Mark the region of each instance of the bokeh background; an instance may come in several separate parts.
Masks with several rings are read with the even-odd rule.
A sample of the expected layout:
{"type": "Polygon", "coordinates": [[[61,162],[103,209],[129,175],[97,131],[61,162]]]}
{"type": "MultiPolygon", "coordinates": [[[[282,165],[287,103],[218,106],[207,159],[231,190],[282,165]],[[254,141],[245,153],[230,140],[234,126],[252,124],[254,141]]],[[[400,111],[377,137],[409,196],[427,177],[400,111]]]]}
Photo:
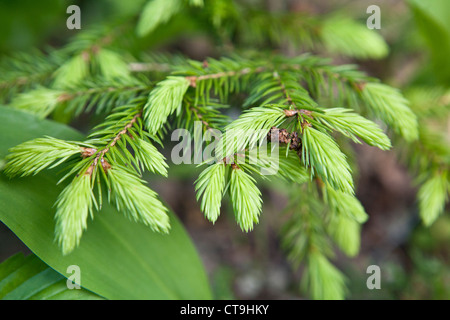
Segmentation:
{"type": "MultiPolygon", "coordinates": [[[[418,217],[416,196],[417,186],[401,158],[395,151],[384,152],[364,145],[354,145],[354,150],[358,158],[357,195],[370,217],[362,230],[361,250],[358,256],[350,258],[338,254],[335,263],[348,277],[349,299],[450,299],[450,219],[447,213],[429,228],[425,228],[418,217]],[[366,268],[372,264],[379,265],[382,273],[381,290],[368,290],[366,268]]],[[[210,278],[216,297],[247,299],[296,299],[306,297],[299,287],[301,270],[292,270],[280,246],[279,229],[281,225],[280,213],[288,201],[283,193],[263,188],[264,206],[260,224],[250,233],[244,235],[236,224],[231,210],[225,203],[224,213],[214,225],[205,219],[196,201],[193,183],[197,176],[191,167],[171,166],[169,179],[151,179],[150,184],[172,208],[180,218],[195,243],[210,278]]],[[[382,14],[382,27],[379,31],[390,45],[390,55],[383,59],[363,61],[335,58],[335,63],[357,63],[362,70],[394,86],[404,88],[416,81],[434,77],[431,64],[432,54],[426,38],[420,33],[408,4],[401,0],[337,1],[286,1],[268,0],[263,3],[270,10],[295,10],[313,14],[326,14],[340,9],[364,22],[367,6],[374,4],[380,6],[382,14]]],[[[21,0],[15,1],[1,0],[0,8],[0,55],[8,55],[18,51],[26,51],[32,48],[61,47],[77,32],[66,28],[66,7],[72,3],[82,7],[82,28],[99,23],[113,16],[118,19],[136,7],[142,6],[145,1],[100,0],[96,1],[21,0]]],[[[220,56],[210,36],[198,28],[190,26],[184,28],[176,28],[151,40],[148,51],[182,53],[194,59],[220,56]]],[[[0,223],[0,262],[19,251],[29,253],[28,249],[7,227],[0,223]]],[[[90,126],[86,116],[71,124],[83,132],[90,126]]],[[[285,48],[286,53],[295,55],[291,48],[285,48]]],[[[450,137],[450,118],[446,134],[450,137]]]]}

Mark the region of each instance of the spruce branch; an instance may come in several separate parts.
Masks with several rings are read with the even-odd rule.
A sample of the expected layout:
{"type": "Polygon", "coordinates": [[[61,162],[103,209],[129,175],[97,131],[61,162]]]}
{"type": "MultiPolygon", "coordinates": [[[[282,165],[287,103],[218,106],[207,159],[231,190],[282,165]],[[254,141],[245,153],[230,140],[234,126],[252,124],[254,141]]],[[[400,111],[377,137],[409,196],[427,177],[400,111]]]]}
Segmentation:
{"type": "Polygon", "coordinates": [[[415,86],[405,91],[405,96],[410,103],[410,107],[420,119],[435,119],[441,117],[446,117],[450,111],[450,90],[447,88],[439,86],[415,86]]]}
{"type": "Polygon", "coordinates": [[[377,82],[377,80],[366,76],[351,65],[334,66],[329,64],[328,60],[309,55],[302,55],[292,59],[279,59],[283,62],[281,68],[300,71],[308,85],[308,89],[311,93],[313,97],[317,98],[322,95],[333,97],[332,103],[340,105],[345,104],[357,108],[361,99],[365,106],[377,117],[383,121],[396,132],[403,136],[408,141],[416,140],[418,127],[416,117],[409,107],[409,103],[397,89],[391,87],[377,82]]]}
{"type": "Polygon", "coordinates": [[[110,183],[111,191],[115,201],[118,210],[125,213],[128,218],[135,221],[143,223],[155,231],[167,233],[170,227],[169,219],[167,213],[167,209],[157,197],[156,193],[145,185],[143,180],[139,179],[136,175],[130,172],[126,169],[116,165],[110,168],[107,172],[110,183]]]}
{"type": "Polygon", "coordinates": [[[88,77],[89,73],[89,56],[86,52],[72,57],[55,71],[54,76],[53,87],[58,89],[62,89],[76,85],[82,80],[88,77]]]}
{"type": "Polygon", "coordinates": [[[129,102],[138,95],[148,92],[152,87],[150,83],[136,79],[126,78],[110,80],[102,78],[82,81],[75,86],[73,85],[64,89],[56,89],[41,87],[16,95],[11,101],[10,106],[36,115],[41,118],[45,118],[54,111],[58,106],[64,106],[64,112],[77,116],[84,111],[88,112],[95,108],[96,113],[110,112],[115,104],[125,104],[129,102]]]}
{"type": "Polygon", "coordinates": [[[175,71],[181,69],[191,66],[191,60],[186,59],[184,55],[177,54],[161,53],[149,52],[151,53],[141,53],[138,58],[136,62],[130,62],[128,65],[130,72],[139,73],[144,73],[156,78],[161,79],[162,76],[166,76],[170,73],[175,71]]]}
{"type": "Polygon", "coordinates": [[[4,168],[4,172],[10,177],[18,175],[23,176],[34,175],[47,168],[53,168],[61,164],[74,155],[82,153],[85,148],[81,145],[88,145],[82,143],[62,140],[50,137],[46,137],[44,138],[39,138],[27,141],[12,148],[8,151],[11,152],[5,157],[7,162],[4,168]]]}
{"type": "Polygon", "coordinates": [[[294,102],[286,87],[286,86],[282,81],[277,71],[276,73],[275,71],[274,76],[278,83],[280,87],[282,92],[286,99],[287,105],[294,108],[298,108],[297,107],[294,102]]]}
{"type": "Polygon", "coordinates": [[[134,73],[141,72],[170,72],[172,69],[170,65],[166,63],[162,63],[150,62],[147,63],[143,62],[132,62],[128,64],[128,69],[132,72],[136,72],[134,73]]]}
{"type": "Polygon", "coordinates": [[[64,104],[66,113],[74,112],[75,117],[83,112],[89,112],[94,109],[96,114],[103,113],[107,113],[111,112],[115,105],[125,105],[129,103],[134,99],[141,95],[149,93],[153,86],[149,81],[143,78],[123,78],[107,79],[102,77],[80,82],[77,86],[66,88],[58,98],[58,105],[64,104]]]}
{"type": "MultiPolygon", "coordinates": [[[[124,135],[128,133],[128,131],[134,124],[141,115],[140,111],[134,115],[133,116],[131,120],[121,129],[107,145],[106,147],[98,151],[92,163],[92,166],[95,167],[97,166],[99,162],[103,159],[104,155],[110,151],[124,135]]],[[[98,136],[98,132],[94,134],[98,136]]]]}
{"type": "Polygon", "coordinates": [[[83,174],[74,178],[70,184],[61,192],[56,203],[57,208],[55,217],[56,219],[56,232],[55,234],[56,240],[60,246],[64,255],[68,254],[72,251],[79,245],[83,232],[87,227],[87,219],[90,213],[92,218],[93,203],[92,182],[90,175],[83,174]]]}
{"type": "Polygon", "coordinates": [[[367,221],[368,216],[360,202],[355,196],[338,190],[336,190],[328,185],[324,185],[323,190],[322,188],[324,200],[332,214],[338,217],[343,217],[354,220],[359,223],[363,223],[367,221]]]}
{"type": "Polygon", "coordinates": [[[290,152],[287,151],[283,152],[283,148],[280,148],[279,171],[279,175],[283,177],[283,178],[287,180],[298,184],[302,184],[310,181],[310,175],[306,169],[300,161],[300,159],[296,153],[290,152]]]}
{"type": "Polygon", "coordinates": [[[96,56],[99,66],[100,70],[100,74],[106,79],[130,79],[130,70],[128,64],[124,60],[120,54],[116,52],[109,49],[101,48],[96,56]]]}
{"type": "Polygon", "coordinates": [[[350,194],[354,194],[353,185],[353,180],[351,174],[351,170],[346,160],[346,157],[339,148],[335,141],[328,135],[309,126],[305,126],[303,129],[302,138],[303,145],[302,154],[302,159],[305,164],[306,165],[311,167],[311,174],[317,173],[321,179],[328,182],[334,189],[350,194]]]}
{"type": "Polygon", "coordinates": [[[259,222],[259,217],[262,207],[261,191],[255,186],[255,180],[248,174],[238,167],[234,165],[231,170],[230,187],[230,195],[236,219],[242,230],[247,232],[253,230],[253,224],[259,222]]]}
{"type": "Polygon", "coordinates": [[[205,6],[215,27],[220,29],[224,43],[232,41],[254,48],[264,47],[279,48],[287,43],[295,48],[300,48],[304,51],[310,51],[314,49],[324,49],[338,55],[354,57],[361,59],[379,59],[385,57],[388,52],[388,46],[382,37],[374,30],[369,30],[365,24],[341,15],[330,15],[320,16],[305,12],[289,11],[275,13],[263,10],[251,4],[237,5],[230,1],[224,4],[219,0],[205,6]]]}
{"type": "Polygon", "coordinates": [[[197,87],[197,83],[203,81],[208,80],[212,80],[216,79],[233,77],[237,76],[241,76],[249,74],[252,72],[256,73],[261,72],[266,69],[263,67],[258,67],[253,70],[247,67],[241,70],[234,71],[224,71],[216,73],[200,75],[198,76],[187,76],[186,79],[189,80],[189,83],[191,87],[197,87]]]}
{"type": "Polygon", "coordinates": [[[84,51],[71,57],[68,61],[55,71],[54,78],[53,87],[59,89],[64,89],[76,86],[81,82],[93,76],[97,76],[101,75],[104,78],[110,80],[121,78],[122,80],[130,78],[130,70],[128,65],[118,53],[108,49],[95,47],[90,51],[84,51]],[[91,65],[98,65],[97,70],[91,65]]]}
{"type": "Polygon", "coordinates": [[[332,252],[326,235],[324,220],[321,213],[324,211],[324,205],[319,199],[316,190],[310,185],[304,185],[289,189],[288,194],[290,200],[283,213],[288,216],[281,230],[283,249],[287,252],[288,258],[292,265],[297,268],[311,250],[316,250],[322,252],[328,255],[332,252]]]}
{"type": "Polygon", "coordinates": [[[97,127],[95,131],[89,136],[90,142],[98,144],[98,151],[91,160],[92,173],[96,169],[99,163],[106,158],[110,164],[116,163],[127,166],[131,169],[135,170],[136,174],[141,174],[144,169],[167,176],[167,165],[164,157],[151,142],[151,139],[157,142],[161,142],[156,137],[149,134],[143,130],[142,113],[142,105],[138,100],[137,102],[115,109],[116,112],[109,116],[104,123],[97,127]],[[127,147],[127,146],[132,147],[133,155],[127,147]]]}
{"type": "Polygon", "coordinates": [[[9,105],[13,108],[25,111],[26,112],[34,114],[40,118],[44,118],[48,116],[56,107],[60,101],[60,97],[65,93],[60,90],[50,89],[41,87],[20,94],[14,97],[9,105]]]}
{"type": "Polygon", "coordinates": [[[147,128],[151,134],[156,134],[167,120],[170,115],[177,110],[180,112],[183,98],[190,84],[189,80],[183,77],[169,76],[166,80],[159,82],[155,88],[150,93],[148,101],[144,107],[144,118],[147,128]]]}
{"type": "Polygon", "coordinates": [[[327,232],[332,238],[341,250],[347,255],[351,257],[355,256],[359,252],[360,244],[360,225],[368,220],[368,216],[358,199],[354,196],[334,189],[328,185],[324,184],[322,188],[322,192],[324,200],[329,210],[328,215],[328,223],[326,227],[327,232]]]}
{"type": "Polygon", "coordinates": [[[290,73],[286,72],[281,73],[276,71],[274,73],[274,77],[278,84],[285,98],[285,102],[278,102],[285,104],[290,108],[298,109],[303,108],[312,109],[317,105],[315,101],[311,99],[307,90],[302,87],[298,78],[294,75],[290,73]]]}
{"type": "Polygon", "coordinates": [[[241,56],[236,56],[232,58],[223,58],[219,60],[213,59],[206,59],[203,63],[191,61],[189,65],[181,66],[173,73],[179,75],[183,74],[189,82],[189,85],[195,89],[195,104],[198,104],[201,98],[203,104],[207,104],[210,101],[212,93],[219,98],[220,103],[226,101],[229,94],[239,92],[246,87],[252,78],[266,69],[264,61],[252,61],[241,56]]]}
{"type": "Polygon", "coordinates": [[[282,66],[278,66],[281,70],[277,71],[275,66],[273,71],[269,72],[268,71],[261,73],[253,84],[249,96],[244,105],[246,107],[256,104],[262,106],[270,104],[275,104],[284,105],[287,107],[297,109],[303,108],[311,110],[315,109],[317,104],[310,96],[307,90],[301,86],[299,76],[290,72],[286,72],[282,66]]]}
{"type": "Polygon", "coordinates": [[[424,123],[419,126],[419,143],[417,143],[402,145],[399,148],[405,161],[409,167],[411,171],[417,173],[419,177],[429,176],[438,169],[441,171],[449,167],[450,163],[450,147],[447,142],[445,135],[435,128],[435,123],[430,124],[424,123]]]}
{"type": "Polygon", "coordinates": [[[359,253],[361,240],[360,239],[361,226],[358,222],[351,218],[344,216],[337,216],[335,215],[331,217],[327,227],[328,232],[337,245],[347,256],[352,257],[356,256],[359,253]]]}
{"type": "MultiPolygon", "coordinates": [[[[284,229],[283,243],[293,264],[307,262],[304,277],[314,299],[342,299],[345,293],[345,277],[332,263],[331,243],[335,243],[350,257],[359,251],[361,225],[367,218],[364,208],[354,195],[352,174],[346,158],[330,132],[337,131],[357,143],[363,142],[384,150],[391,148],[390,140],[378,125],[357,113],[368,110],[409,141],[434,139],[417,126],[417,119],[400,92],[369,77],[352,65],[335,66],[328,60],[310,54],[292,58],[261,54],[235,55],[225,58],[193,61],[183,57],[170,57],[130,63],[123,52],[112,46],[119,33],[106,30],[83,32],[59,53],[69,59],[48,61],[33,69],[29,61],[0,79],[0,87],[10,96],[27,88],[32,89],[13,97],[11,106],[45,117],[60,107],[72,116],[88,110],[110,114],[83,143],[47,138],[30,141],[13,148],[5,170],[10,176],[35,174],[46,168],[52,168],[70,159],[75,161],[67,166],[69,172],[61,180],[73,178],[57,199],[56,238],[66,255],[77,246],[94,208],[101,209],[103,189],[106,185],[109,200],[131,220],[140,221],[155,231],[168,232],[170,227],[167,209],[141,177],[144,170],[168,176],[166,160],[153,144],[173,125],[199,131],[194,122],[199,121],[205,133],[217,129],[223,132],[215,153],[217,161],[202,171],[195,183],[196,197],[206,218],[213,223],[218,219],[224,194],[229,193],[236,220],[243,231],[250,232],[258,221],[262,210],[262,197],[254,176],[265,178],[260,169],[273,168],[272,154],[258,152],[264,139],[271,140],[275,132],[281,147],[279,152],[277,177],[284,179],[293,193],[290,198],[293,211],[284,229]],[[245,110],[234,122],[224,111],[227,105],[240,106],[242,99],[245,110]],[[245,155],[245,162],[236,161],[245,155]]],[[[243,6],[242,11],[251,12],[250,19],[239,21],[242,13],[233,1],[153,0],[146,3],[140,16],[136,31],[140,37],[149,34],[181,13],[191,14],[185,8],[196,6],[191,11],[204,9],[209,22],[219,28],[217,35],[225,44],[232,43],[227,38],[280,46],[286,39],[297,38],[296,43],[311,48],[318,42],[332,52],[360,58],[381,58],[388,52],[385,42],[374,32],[351,20],[320,19],[295,13],[271,15],[243,6]]],[[[430,140],[425,145],[433,161],[425,167],[437,171],[425,177],[425,182],[419,192],[422,219],[429,225],[443,212],[448,195],[448,147],[437,150],[430,140]],[[433,210],[425,213],[425,206],[433,210]]]]}
{"type": "Polygon", "coordinates": [[[344,299],[347,288],[346,287],[346,279],[342,273],[334,266],[329,261],[321,252],[311,251],[308,256],[307,261],[307,267],[308,269],[305,276],[305,286],[309,287],[313,298],[321,300],[340,300],[344,299]]]}
{"type": "Polygon", "coordinates": [[[232,155],[247,148],[250,149],[254,148],[259,141],[260,145],[272,127],[278,127],[286,120],[287,116],[282,106],[274,105],[273,106],[257,107],[247,110],[237,119],[225,127],[225,131],[222,136],[216,147],[216,157],[221,159],[232,155]]]}
{"type": "Polygon", "coordinates": [[[26,142],[11,149],[11,154],[7,156],[5,171],[8,175],[25,175],[36,174],[45,168],[52,168],[66,161],[77,153],[82,160],[77,161],[61,181],[72,175],[76,174],[72,181],[61,193],[56,203],[57,207],[56,218],[56,239],[61,246],[64,254],[70,253],[79,243],[83,232],[86,228],[88,212],[92,213],[93,205],[97,210],[101,208],[102,198],[100,182],[102,176],[114,199],[117,207],[130,219],[142,222],[156,231],[168,232],[169,224],[167,210],[157,197],[156,193],[143,184],[137,173],[145,168],[151,171],[167,175],[167,165],[164,158],[152,144],[149,140],[152,136],[142,130],[142,103],[137,103],[119,108],[91,135],[91,139],[84,143],[65,141],[49,137],[36,139],[26,142]],[[98,202],[94,194],[94,181],[97,181],[99,197],[98,202]],[[134,156],[130,154],[126,147],[127,142],[135,152],[134,156]],[[135,165],[125,169],[121,166],[131,162],[135,165]]]}
{"type": "MultiPolygon", "coordinates": [[[[298,152],[292,152],[285,146],[280,146],[278,150],[272,150],[270,155],[264,152],[260,152],[260,150],[250,150],[248,153],[248,163],[244,164],[247,166],[253,166],[260,169],[259,170],[253,170],[264,178],[268,177],[262,174],[265,172],[276,172],[276,176],[281,178],[289,183],[303,184],[311,180],[310,174],[300,160],[298,153],[301,149],[301,145],[299,145],[299,149],[291,148],[298,152]],[[279,152],[274,156],[274,152],[279,152]]],[[[282,137],[280,134],[280,140],[284,140],[282,137]]]]}
{"type": "Polygon", "coordinates": [[[420,188],[418,193],[419,207],[419,213],[424,225],[429,226],[434,223],[439,216],[444,212],[446,202],[448,201],[450,190],[450,183],[448,179],[449,175],[447,171],[442,172],[436,172],[428,178],[420,188]]]}
{"type": "Polygon", "coordinates": [[[365,106],[397,133],[408,141],[417,140],[418,132],[417,116],[409,109],[409,103],[400,92],[398,89],[377,82],[377,80],[366,76],[362,73],[356,70],[354,66],[349,65],[337,66],[330,66],[326,60],[320,59],[312,56],[304,55],[291,60],[291,62],[285,64],[285,68],[292,68],[295,70],[303,70],[307,71],[306,78],[309,88],[315,97],[319,96],[321,91],[325,92],[334,97],[334,92],[338,92],[338,103],[341,104],[347,101],[347,104],[357,106],[358,100],[362,100],[365,106]]]}
{"type": "Polygon", "coordinates": [[[203,131],[205,132],[208,131],[218,130],[218,131],[222,130],[225,126],[231,122],[230,117],[225,114],[223,109],[227,109],[228,106],[213,101],[209,101],[208,105],[197,104],[197,105],[193,103],[192,99],[185,98],[184,104],[185,106],[183,115],[179,117],[177,125],[180,127],[184,127],[187,129],[192,131],[194,127],[196,121],[201,122],[203,131]]]}
{"type": "Polygon", "coordinates": [[[216,221],[220,214],[221,201],[225,191],[226,177],[226,165],[223,163],[216,163],[203,170],[195,182],[195,186],[197,201],[201,200],[201,208],[208,220],[214,223],[216,221]]]}
{"type": "Polygon", "coordinates": [[[361,143],[357,137],[361,138],[365,142],[369,145],[378,147],[383,150],[387,150],[391,148],[391,144],[390,140],[383,132],[380,127],[373,122],[355,113],[348,109],[342,108],[330,108],[332,109],[327,109],[320,113],[315,111],[313,114],[314,119],[319,123],[324,125],[329,129],[337,131],[352,139],[355,143],[361,143]]]}
{"type": "MultiPolygon", "coordinates": [[[[108,188],[108,201],[112,198],[119,211],[123,212],[129,219],[143,223],[155,231],[168,232],[170,226],[166,208],[158,198],[156,193],[145,185],[143,180],[139,178],[136,170],[140,171],[144,168],[167,176],[167,167],[164,158],[150,142],[147,135],[142,131],[141,110],[138,105],[125,106],[116,110],[98,130],[92,134],[90,142],[100,144],[96,147],[83,148],[81,154],[84,159],[75,165],[66,177],[78,172],[74,181],[79,177],[88,177],[92,181],[98,181],[99,206],[93,195],[93,182],[90,186],[95,207],[100,210],[102,199],[100,180],[104,181],[108,188]],[[126,142],[131,145],[135,153],[133,157],[126,148],[126,142]],[[131,161],[135,166],[122,167],[131,161]],[[120,117],[119,122],[116,118],[120,117]]],[[[60,221],[56,228],[57,235],[73,229],[63,231],[59,229],[69,222],[64,221],[71,218],[64,211],[66,207],[62,207],[60,215],[57,211],[60,221]]],[[[77,242],[72,241],[70,246],[64,248],[64,252],[69,252],[78,244],[81,234],[77,233],[77,242]]],[[[65,199],[70,196],[65,194],[61,196],[65,199]]],[[[68,203],[73,200],[63,200],[68,203]]]]}
{"type": "Polygon", "coordinates": [[[112,30],[108,27],[99,27],[87,29],[77,34],[75,38],[65,47],[61,51],[65,52],[70,58],[60,66],[53,74],[53,83],[52,87],[58,89],[64,89],[78,85],[82,81],[92,77],[98,77],[100,74],[104,79],[126,78],[130,78],[130,72],[128,64],[118,52],[111,48],[112,44],[123,34],[126,29],[126,24],[112,30]]]}
{"type": "Polygon", "coordinates": [[[282,239],[282,245],[287,254],[289,260],[295,268],[298,268],[301,262],[305,262],[307,267],[303,270],[302,283],[303,290],[309,290],[311,297],[315,299],[344,299],[346,288],[344,275],[334,266],[328,261],[332,256],[332,252],[325,222],[323,203],[319,200],[317,191],[311,186],[306,185],[301,187],[293,188],[290,193],[291,197],[286,211],[289,215],[281,231],[282,239]]]}
{"type": "Polygon", "coordinates": [[[167,170],[168,166],[166,162],[166,159],[149,140],[149,139],[145,137],[140,139],[135,136],[136,142],[136,147],[133,148],[135,153],[135,157],[140,165],[140,172],[143,172],[145,169],[151,172],[160,174],[166,178],[168,174],[167,170]]]}
{"type": "Polygon", "coordinates": [[[18,93],[39,86],[44,86],[48,85],[53,73],[64,61],[66,54],[56,50],[48,50],[45,53],[38,50],[34,50],[30,52],[20,52],[5,58],[0,61],[0,68],[2,72],[0,76],[0,96],[5,101],[9,101],[9,99],[18,93]]]}
{"type": "Polygon", "coordinates": [[[416,116],[408,106],[409,102],[404,98],[398,90],[389,86],[379,83],[366,83],[361,91],[361,97],[375,114],[378,117],[390,126],[406,140],[409,141],[415,141],[418,137],[418,125],[416,116]]]}

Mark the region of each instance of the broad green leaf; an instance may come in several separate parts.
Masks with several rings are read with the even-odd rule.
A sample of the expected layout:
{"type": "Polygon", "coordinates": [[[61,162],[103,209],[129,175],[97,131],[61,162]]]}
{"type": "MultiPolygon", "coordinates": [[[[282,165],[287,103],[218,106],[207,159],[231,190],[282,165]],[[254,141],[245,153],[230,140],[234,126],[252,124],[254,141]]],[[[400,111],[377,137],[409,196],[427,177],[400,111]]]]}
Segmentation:
{"type": "MultiPolygon", "coordinates": [[[[69,276],[66,272],[69,265],[79,265],[81,272],[81,286],[107,299],[210,299],[211,294],[204,268],[190,239],[175,215],[170,212],[171,229],[169,234],[159,234],[142,224],[133,222],[129,220],[106,203],[100,213],[96,213],[94,221],[89,220],[87,230],[81,240],[80,246],[67,256],[63,256],[60,249],[54,240],[55,214],[54,202],[64,186],[55,186],[58,179],[55,173],[47,171],[33,177],[10,179],[0,172],[0,220],[4,223],[43,261],[62,275],[69,276]]],[[[47,120],[40,120],[21,111],[6,108],[2,108],[0,114],[0,159],[6,155],[8,149],[22,142],[46,135],[64,139],[79,140],[83,138],[78,132],[63,125],[47,120]]]]}
{"type": "Polygon", "coordinates": [[[69,300],[77,300],[81,299],[85,300],[98,299],[102,299],[101,297],[90,292],[82,288],[78,289],[69,289],[66,283],[66,278],[48,266],[33,254],[24,257],[23,253],[19,253],[0,264],[0,298],[4,300],[45,300],[56,300],[60,299],[69,300]]]}

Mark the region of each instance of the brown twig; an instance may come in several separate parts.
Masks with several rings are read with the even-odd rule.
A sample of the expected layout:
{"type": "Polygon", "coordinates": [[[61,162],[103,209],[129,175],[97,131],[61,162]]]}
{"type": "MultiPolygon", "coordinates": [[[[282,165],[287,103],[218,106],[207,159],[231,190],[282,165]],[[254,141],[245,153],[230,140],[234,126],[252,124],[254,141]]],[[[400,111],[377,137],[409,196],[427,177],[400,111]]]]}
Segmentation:
{"type": "MultiPolygon", "coordinates": [[[[61,94],[57,99],[58,102],[63,102],[71,100],[79,96],[84,95],[92,94],[98,92],[111,92],[116,91],[120,88],[117,87],[104,87],[102,88],[92,88],[85,90],[78,91],[71,93],[66,92],[61,94]]],[[[141,86],[131,86],[127,87],[123,87],[119,89],[121,90],[128,91],[134,91],[143,90],[147,87],[141,86]]]]}
{"type": "Polygon", "coordinates": [[[267,69],[264,67],[259,67],[257,68],[252,70],[251,68],[245,68],[241,70],[237,71],[233,71],[221,72],[213,74],[209,74],[198,76],[188,76],[184,77],[189,81],[191,87],[196,87],[198,81],[201,81],[211,79],[216,79],[224,77],[229,77],[237,75],[244,75],[249,73],[253,71],[254,72],[258,73],[263,71],[267,69]]]}
{"type": "Polygon", "coordinates": [[[132,127],[139,117],[141,117],[141,112],[138,112],[132,119],[114,138],[105,148],[98,152],[91,165],[86,172],[86,174],[92,174],[93,170],[98,164],[99,160],[106,173],[111,167],[111,165],[103,158],[106,153],[113,147],[114,147],[117,142],[123,135],[128,133],[128,129],[132,127]]]}
{"type": "Polygon", "coordinates": [[[161,63],[162,64],[156,63],[142,63],[136,62],[134,63],[130,63],[129,62],[128,67],[131,72],[148,72],[152,71],[161,72],[167,72],[171,71],[170,65],[169,64],[161,63]]]}

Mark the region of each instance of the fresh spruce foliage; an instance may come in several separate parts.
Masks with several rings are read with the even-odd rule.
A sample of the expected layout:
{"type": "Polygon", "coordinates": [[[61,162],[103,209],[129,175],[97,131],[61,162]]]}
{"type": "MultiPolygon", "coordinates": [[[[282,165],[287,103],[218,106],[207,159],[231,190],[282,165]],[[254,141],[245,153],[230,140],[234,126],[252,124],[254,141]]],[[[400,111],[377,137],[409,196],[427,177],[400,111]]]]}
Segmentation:
{"type": "Polygon", "coordinates": [[[89,215],[93,216],[93,201],[92,180],[90,175],[83,174],[83,175],[75,177],[72,181],[61,193],[56,203],[56,238],[62,249],[63,254],[70,253],[79,243],[81,239],[83,231],[87,228],[87,220],[89,215]]]}
{"type": "Polygon", "coordinates": [[[377,83],[367,83],[362,89],[361,94],[364,100],[375,114],[389,125],[397,132],[403,136],[408,141],[412,141],[417,139],[418,135],[418,129],[416,116],[408,107],[408,101],[402,96],[398,90],[383,84],[377,83]]]}
{"type": "Polygon", "coordinates": [[[331,137],[326,134],[308,126],[303,129],[303,151],[302,149],[303,160],[306,165],[311,167],[311,174],[314,175],[317,171],[317,173],[321,179],[326,181],[334,188],[341,191],[352,194],[353,192],[353,180],[351,174],[351,170],[346,160],[345,156],[340,150],[337,144],[333,141],[331,137]]]}
{"type": "Polygon", "coordinates": [[[4,171],[7,175],[12,176],[16,175],[25,176],[39,173],[43,169],[56,167],[56,166],[65,161],[70,157],[81,152],[84,149],[76,142],[65,141],[50,137],[44,137],[25,142],[10,149],[11,153],[6,157],[7,161],[4,171]]]}
{"type": "Polygon", "coordinates": [[[355,113],[352,113],[351,110],[340,108],[332,108],[326,110],[322,113],[314,113],[315,119],[319,122],[325,125],[328,129],[333,130],[333,129],[352,139],[355,143],[361,143],[357,137],[361,139],[369,145],[378,147],[383,150],[388,150],[392,147],[389,139],[379,126],[378,126],[373,122],[355,113]]]}
{"type": "Polygon", "coordinates": [[[238,167],[232,167],[230,182],[230,195],[237,221],[245,232],[252,230],[254,223],[259,223],[259,217],[262,207],[261,191],[256,187],[255,180],[250,175],[238,167]]]}
{"type": "Polygon", "coordinates": [[[304,284],[315,299],[343,299],[346,292],[345,277],[331,262],[333,255],[332,244],[336,244],[347,256],[354,256],[359,252],[361,226],[369,217],[356,197],[350,161],[340,143],[341,138],[387,150],[392,148],[391,138],[400,145],[409,142],[407,150],[419,159],[422,186],[419,192],[421,216],[426,224],[430,224],[444,211],[449,189],[449,148],[435,146],[435,141],[424,127],[417,125],[423,114],[411,111],[409,102],[400,91],[364,74],[354,65],[335,65],[327,59],[307,53],[292,57],[264,52],[230,51],[228,45],[234,40],[238,46],[277,46],[289,40],[298,48],[323,50],[330,53],[359,58],[382,58],[388,53],[388,46],[377,33],[348,18],[306,16],[294,13],[274,15],[234,1],[152,0],[146,2],[136,27],[130,22],[126,27],[84,29],[65,48],[35,55],[19,54],[2,62],[6,66],[0,77],[0,95],[9,107],[23,110],[39,117],[59,117],[61,110],[69,120],[91,112],[102,118],[84,141],[64,141],[49,137],[40,137],[11,148],[4,171],[11,177],[36,174],[45,169],[59,167],[62,173],[60,183],[67,185],[56,200],[56,239],[65,255],[75,250],[92,218],[100,211],[104,200],[110,201],[128,218],[143,223],[153,230],[170,234],[170,223],[165,205],[147,185],[143,175],[146,171],[167,177],[170,173],[162,149],[167,155],[167,136],[173,129],[184,128],[195,136],[196,121],[201,124],[201,133],[219,132],[206,145],[213,155],[200,164],[204,167],[194,184],[200,209],[212,224],[219,218],[225,195],[229,198],[237,224],[245,232],[253,231],[263,214],[263,193],[258,186],[259,181],[280,181],[287,187],[290,203],[286,209],[287,221],[281,233],[283,246],[294,266],[305,263],[304,284]],[[222,41],[224,57],[195,61],[183,56],[142,55],[140,61],[127,52],[123,42],[127,37],[148,36],[181,14],[196,15],[222,41]],[[267,141],[269,154],[260,150],[267,141]],[[433,157],[431,165],[423,157],[433,157]],[[264,174],[263,169],[272,169],[271,174],[264,174]]]}
{"type": "Polygon", "coordinates": [[[196,182],[197,200],[199,200],[202,196],[201,205],[201,209],[209,220],[214,223],[219,218],[221,203],[224,192],[226,180],[226,166],[222,163],[217,163],[210,166],[200,174],[196,182]]]}
{"type": "Polygon", "coordinates": [[[167,120],[168,116],[177,110],[180,112],[184,95],[189,87],[189,81],[184,77],[169,77],[165,80],[160,82],[155,89],[151,92],[147,103],[144,108],[146,123],[147,128],[153,128],[151,133],[155,134],[167,120]]]}
{"type": "Polygon", "coordinates": [[[450,110],[449,92],[443,88],[437,87],[414,87],[407,92],[407,96],[411,104],[411,108],[421,121],[418,130],[418,142],[416,143],[399,148],[406,162],[410,169],[416,176],[416,182],[419,187],[417,195],[419,215],[423,223],[427,226],[432,225],[439,217],[445,211],[445,207],[448,202],[450,190],[449,170],[450,162],[450,146],[444,133],[446,129],[446,125],[439,124],[441,119],[446,119],[450,110]]]}
{"type": "Polygon", "coordinates": [[[427,180],[421,187],[418,193],[418,197],[420,202],[420,215],[425,225],[430,225],[443,213],[445,208],[445,204],[448,200],[448,195],[450,191],[450,184],[448,180],[448,172],[443,172],[441,173],[436,173],[427,180]]]}

